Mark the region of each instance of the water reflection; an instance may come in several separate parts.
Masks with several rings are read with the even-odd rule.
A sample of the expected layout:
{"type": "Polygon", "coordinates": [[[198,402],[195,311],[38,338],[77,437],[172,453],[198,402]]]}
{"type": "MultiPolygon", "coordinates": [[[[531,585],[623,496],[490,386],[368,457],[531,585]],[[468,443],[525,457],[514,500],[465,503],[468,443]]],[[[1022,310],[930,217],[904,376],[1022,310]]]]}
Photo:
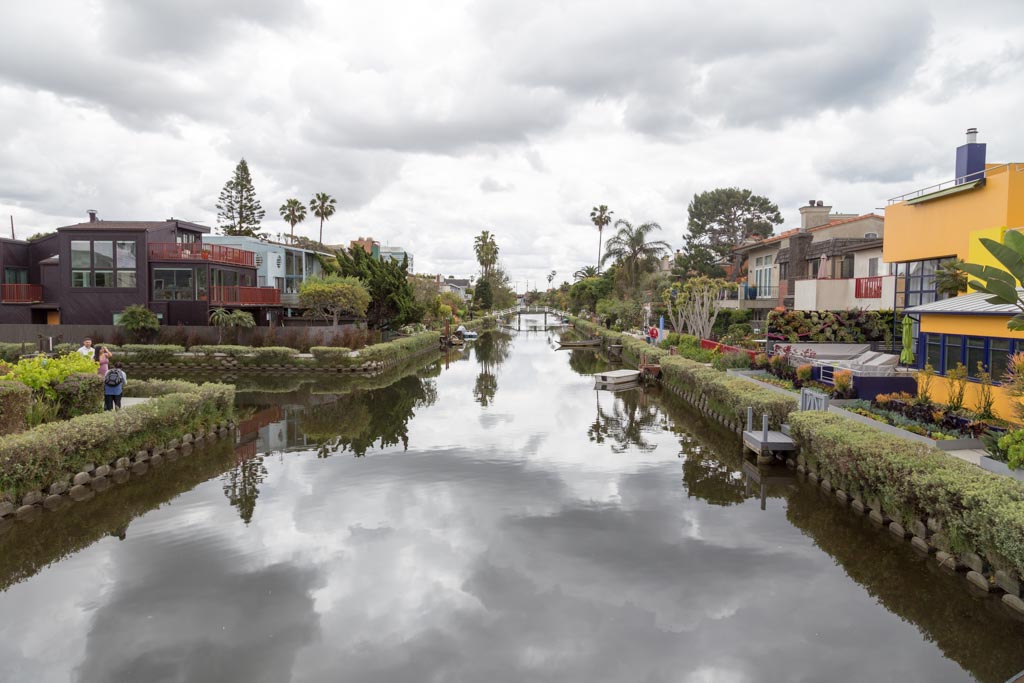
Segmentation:
{"type": "Polygon", "coordinates": [[[1024,666],[1023,629],[1000,613],[998,601],[973,601],[956,577],[949,588],[935,582],[935,567],[781,470],[750,470],[735,437],[658,392],[597,393],[572,367],[571,354],[553,352],[541,335],[513,335],[500,362],[470,348],[469,361],[439,362],[379,386],[349,385],[335,377],[274,392],[242,394],[246,430],[238,444],[165,465],[165,473],[84,504],[90,525],[62,515],[44,516],[39,538],[15,528],[0,538],[0,566],[18,577],[0,595],[0,610],[15,617],[0,621],[0,680],[64,681],[235,680],[260,681],[541,681],[798,680],[1001,681],[1024,666]],[[485,409],[472,393],[485,361],[502,388],[485,409]],[[375,457],[318,458],[324,443],[375,457]],[[141,504],[130,496],[151,490],[157,495],[141,504]],[[761,482],[770,505],[760,510],[761,482]]]}
{"type": "Polygon", "coordinates": [[[636,388],[614,393],[595,390],[596,416],[594,421],[587,430],[591,442],[602,444],[609,442],[612,453],[624,453],[634,448],[642,452],[651,452],[658,446],[648,440],[645,435],[661,432],[666,425],[655,405],[648,397],[648,390],[636,388]],[[601,404],[603,399],[606,404],[610,403],[610,409],[601,404]]]}
{"type": "Polygon", "coordinates": [[[474,356],[479,366],[479,372],[474,383],[473,394],[476,401],[483,407],[487,407],[492,403],[498,388],[497,371],[506,360],[510,351],[512,339],[511,335],[496,331],[484,332],[473,344],[473,350],[474,356]]]}

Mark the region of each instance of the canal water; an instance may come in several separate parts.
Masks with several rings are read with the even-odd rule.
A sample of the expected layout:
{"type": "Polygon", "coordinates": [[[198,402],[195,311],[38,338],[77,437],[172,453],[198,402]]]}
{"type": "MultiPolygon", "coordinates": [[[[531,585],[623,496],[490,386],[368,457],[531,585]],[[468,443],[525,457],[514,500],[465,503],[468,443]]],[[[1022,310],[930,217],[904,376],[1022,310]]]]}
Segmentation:
{"type": "Polygon", "coordinates": [[[173,462],[91,500],[0,532],[0,680],[41,682],[282,681],[510,681],[1003,681],[1024,667],[1024,627],[995,600],[970,596],[962,578],[949,575],[783,468],[759,469],[744,460],[738,440],[656,388],[598,393],[587,375],[607,366],[591,352],[554,350],[555,332],[491,333],[440,360],[427,358],[384,379],[239,377],[240,436],[173,462]]]}

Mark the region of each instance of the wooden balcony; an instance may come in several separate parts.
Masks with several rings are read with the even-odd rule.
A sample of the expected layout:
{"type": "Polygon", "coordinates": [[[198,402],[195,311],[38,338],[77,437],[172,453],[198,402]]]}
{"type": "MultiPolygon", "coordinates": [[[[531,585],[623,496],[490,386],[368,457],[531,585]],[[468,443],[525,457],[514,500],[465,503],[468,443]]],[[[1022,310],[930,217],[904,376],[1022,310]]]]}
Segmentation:
{"type": "Polygon", "coordinates": [[[856,278],[855,293],[855,298],[881,298],[883,285],[882,276],[856,278]]]}
{"type": "Polygon", "coordinates": [[[149,257],[151,261],[209,261],[217,263],[241,266],[255,267],[255,254],[251,251],[220,245],[165,243],[151,243],[149,247],[149,257]]]}
{"type": "Polygon", "coordinates": [[[209,302],[214,305],[276,306],[281,304],[281,294],[278,289],[271,287],[221,286],[211,286],[209,302]]]}
{"type": "Polygon", "coordinates": [[[41,285],[29,284],[2,284],[0,287],[0,303],[22,304],[35,303],[43,302],[43,291],[41,285]]]}

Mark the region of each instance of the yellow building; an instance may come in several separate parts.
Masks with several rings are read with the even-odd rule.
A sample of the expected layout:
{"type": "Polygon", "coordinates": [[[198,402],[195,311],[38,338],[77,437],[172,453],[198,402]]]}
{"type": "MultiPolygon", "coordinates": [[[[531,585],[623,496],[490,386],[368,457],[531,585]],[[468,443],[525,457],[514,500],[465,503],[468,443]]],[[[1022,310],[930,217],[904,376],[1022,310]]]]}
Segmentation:
{"type": "Polygon", "coordinates": [[[985,145],[976,141],[976,130],[970,129],[967,143],[958,148],[955,179],[892,199],[886,209],[883,250],[886,262],[898,262],[895,309],[917,318],[915,348],[918,367],[931,364],[937,375],[932,387],[933,399],[944,403],[949,391],[945,375],[960,362],[969,370],[966,407],[976,409],[980,393],[979,362],[996,383],[994,409],[1000,418],[1018,420],[1011,397],[1000,386],[1009,355],[1024,350],[1024,333],[1007,330],[1006,321],[1018,311],[1011,306],[989,305],[986,294],[970,293],[941,301],[935,290],[935,271],[941,261],[954,257],[968,262],[998,265],[979,241],[982,236],[1001,241],[1006,231],[1024,228],[1024,163],[986,164],[985,145]]]}

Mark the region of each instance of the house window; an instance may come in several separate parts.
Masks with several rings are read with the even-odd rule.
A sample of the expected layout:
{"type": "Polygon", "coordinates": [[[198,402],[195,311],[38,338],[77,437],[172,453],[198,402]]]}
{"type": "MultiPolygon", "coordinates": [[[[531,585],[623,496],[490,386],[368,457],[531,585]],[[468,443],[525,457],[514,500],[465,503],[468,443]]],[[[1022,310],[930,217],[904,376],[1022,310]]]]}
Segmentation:
{"type": "Polygon", "coordinates": [[[28,269],[8,266],[4,270],[4,284],[28,284],[28,269]]]}
{"type": "Polygon", "coordinates": [[[788,279],[788,263],[778,263],[779,273],[779,279],[780,283],[788,279]]]}
{"type": "Polygon", "coordinates": [[[198,241],[196,233],[180,231],[176,233],[176,242],[179,244],[193,244],[198,241]]]}
{"type": "Polygon", "coordinates": [[[773,297],[772,286],[772,254],[755,258],[754,283],[756,290],[756,297],[761,299],[773,297]]]}
{"type": "Polygon", "coordinates": [[[194,277],[193,268],[159,268],[153,270],[153,299],[157,301],[184,300],[195,300],[194,277]]]}
{"type": "Polygon", "coordinates": [[[979,380],[978,362],[982,363],[984,369],[990,373],[993,382],[998,384],[1004,381],[1010,355],[1016,350],[1024,351],[1024,342],[1017,346],[1014,340],[1002,338],[972,337],[931,333],[923,334],[925,356],[921,364],[929,363],[938,375],[946,375],[960,363],[965,364],[970,379],[979,380]]]}
{"type": "Polygon", "coordinates": [[[879,264],[880,260],[877,256],[872,258],[868,259],[868,277],[875,277],[879,275],[879,264]]]}
{"type": "Polygon", "coordinates": [[[136,288],[136,241],[74,240],[71,244],[71,287],[76,288],[136,288]]]}
{"type": "Polygon", "coordinates": [[[843,257],[839,262],[838,267],[839,271],[838,278],[845,279],[853,278],[854,274],[854,256],[850,254],[843,257]]]}

